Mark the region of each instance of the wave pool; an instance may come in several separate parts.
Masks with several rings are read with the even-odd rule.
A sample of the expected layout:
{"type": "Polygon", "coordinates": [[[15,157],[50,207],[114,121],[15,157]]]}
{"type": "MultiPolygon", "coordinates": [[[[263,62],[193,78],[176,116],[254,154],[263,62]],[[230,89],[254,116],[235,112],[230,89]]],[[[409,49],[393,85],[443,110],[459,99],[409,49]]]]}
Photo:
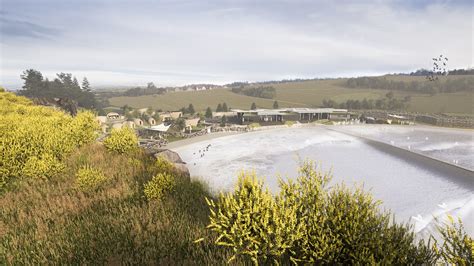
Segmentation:
{"type": "Polygon", "coordinates": [[[240,171],[255,171],[272,191],[278,191],[278,177],[289,178],[296,176],[299,161],[309,159],[316,161],[322,171],[331,171],[333,175],[333,182],[343,182],[348,185],[362,185],[378,199],[383,201],[383,207],[392,210],[398,221],[410,221],[414,223],[416,232],[423,233],[432,229],[434,216],[442,218],[448,213],[463,218],[466,230],[472,235],[474,231],[474,183],[472,154],[474,148],[472,131],[410,126],[357,125],[359,126],[321,126],[294,128],[273,129],[223,137],[187,145],[175,149],[188,165],[191,175],[204,181],[213,192],[233,190],[240,171]],[[435,160],[413,153],[407,150],[426,155],[441,161],[435,160]],[[462,169],[444,162],[460,165],[462,169]]]}

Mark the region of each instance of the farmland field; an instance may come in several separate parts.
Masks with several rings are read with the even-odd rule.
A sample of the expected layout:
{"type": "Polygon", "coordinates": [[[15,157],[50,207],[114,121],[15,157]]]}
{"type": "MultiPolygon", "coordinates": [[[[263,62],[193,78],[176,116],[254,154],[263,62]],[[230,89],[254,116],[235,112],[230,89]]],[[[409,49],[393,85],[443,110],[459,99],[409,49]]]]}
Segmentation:
{"type": "MultiPolygon", "coordinates": [[[[221,89],[216,90],[204,91],[174,92],[161,95],[152,95],[133,97],[115,97],[110,99],[110,103],[115,106],[122,106],[126,104],[134,108],[145,107],[152,107],[156,109],[169,110],[177,110],[183,107],[187,107],[191,102],[197,111],[203,111],[209,106],[214,110],[219,103],[227,103],[228,106],[232,108],[243,108],[248,109],[254,101],[258,107],[265,108],[271,108],[275,100],[252,97],[233,93],[229,90],[221,89]]],[[[305,104],[299,103],[281,102],[279,101],[280,106],[284,107],[295,106],[306,106],[305,104]]]]}
{"type": "MultiPolygon", "coordinates": [[[[229,107],[234,108],[241,108],[248,109],[254,101],[259,108],[271,108],[274,100],[278,101],[280,107],[317,107],[321,106],[324,99],[331,99],[337,102],[343,102],[350,99],[356,100],[369,99],[376,99],[384,96],[388,90],[360,89],[348,88],[344,87],[345,79],[336,79],[332,80],[317,80],[281,83],[270,85],[276,88],[276,99],[266,99],[247,96],[233,93],[227,89],[219,89],[208,91],[194,91],[169,93],[162,95],[153,95],[134,97],[115,97],[110,99],[111,106],[119,106],[128,105],[135,108],[152,107],[156,109],[169,110],[177,110],[192,103],[197,111],[203,111],[209,106],[214,110],[219,103],[226,102],[229,107]]],[[[412,96],[409,111],[427,113],[456,113],[469,114],[473,112],[473,92],[439,93],[433,96],[423,94],[401,91],[393,91],[396,97],[412,96]]],[[[423,77],[403,77],[406,81],[419,80],[423,80],[423,77]]],[[[402,77],[390,77],[401,81],[402,77]]]]}

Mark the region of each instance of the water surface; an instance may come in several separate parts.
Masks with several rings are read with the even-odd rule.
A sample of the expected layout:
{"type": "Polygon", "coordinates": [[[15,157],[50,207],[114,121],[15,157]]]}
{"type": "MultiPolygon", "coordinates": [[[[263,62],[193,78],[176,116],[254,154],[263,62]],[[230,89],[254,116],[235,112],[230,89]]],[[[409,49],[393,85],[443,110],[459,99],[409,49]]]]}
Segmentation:
{"type": "Polygon", "coordinates": [[[358,134],[387,144],[415,150],[448,162],[457,163],[467,168],[472,168],[473,143],[471,131],[442,130],[417,126],[405,127],[367,126],[351,126],[292,128],[268,130],[224,137],[192,144],[175,149],[187,163],[191,174],[207,182],[213,191],[228,191],[233,189],[239,173],[243,170],[252,170],[264,179],[266,185],[275,193],[278,189],[278,176],[289,178],[296,176],[299,161],[306,158],[316,161],[322,171],[331,171],[333,175],[333,182],[343,182],[348,185],[361,185],[372,192],[375,198],[383,201],[383,207],[392,210],[399,221],[416,221],[416,231],[421,231],[430,226],[433,217],[445,213],[461,216],[466,225],[466,229],[472,234],[474,230],[474,178],[469,171],[456,171],[456,167],[434,161],[428,162],[419,156],[412,157],[406,154],[400,154],[385,144],[381,146],[376,143],[357,137],[358,134]]]}

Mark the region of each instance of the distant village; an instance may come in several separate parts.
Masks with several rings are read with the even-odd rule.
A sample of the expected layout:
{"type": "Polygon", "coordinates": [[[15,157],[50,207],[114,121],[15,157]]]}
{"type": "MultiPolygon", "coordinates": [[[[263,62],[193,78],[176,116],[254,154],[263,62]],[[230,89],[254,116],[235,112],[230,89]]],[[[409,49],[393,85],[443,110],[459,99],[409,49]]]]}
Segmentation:
{"type": "Polygon", "coordinates": [[[384,120],[361,116],[357,113],[350,112],[346,109],[326,108],[291,108],[269,109],[231,109],[227,111],[199,113],[189,113],[182,111],[169,111],[159,112],[146,107],[139,109],[127,109],[108,113],[104,116],[97,116],[97,121],[105,134],[113,129],[118,129],[128,127],[137,131],[143,143],[159,142],[160,146],[165,144],[171,139],[175,140],[207,134],[212,132],[233,131],[250,131],[267,127],[290,126],[297,124],[319,123],[328,124],[361,123],[385,123],[408,124],[413,123],[408,117],[391,114],[384,120]]]}

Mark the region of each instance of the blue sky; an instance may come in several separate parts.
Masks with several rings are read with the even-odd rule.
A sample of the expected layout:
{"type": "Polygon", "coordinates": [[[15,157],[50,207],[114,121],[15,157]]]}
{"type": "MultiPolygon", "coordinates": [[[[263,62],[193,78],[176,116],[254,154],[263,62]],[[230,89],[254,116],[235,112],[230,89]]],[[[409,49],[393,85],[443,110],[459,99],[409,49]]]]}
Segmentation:
{"type": "Polygon", "coordinates": [[[449,56],[449,68],[473,67],[473,9],[471,1],[316,1],[280,0],[256,1],[218,1],[180,0],[142,1],[98,0],[94,1],[0,0],[0,83],[8,88],[21,87],[20,75],[24,69],[35,68],[51,78],[58,72],[71,72],[79,78],[87,76],[93,86],[122,85],[143,85],[151,81],[159,85],[178,85],[199,82],[223,83],[240,80],[254,81],[293,78],[328,77],[370,75],[391,72],[405,72],[424,67],[429,69],[431,58],[440,54],[449,56]]]}

